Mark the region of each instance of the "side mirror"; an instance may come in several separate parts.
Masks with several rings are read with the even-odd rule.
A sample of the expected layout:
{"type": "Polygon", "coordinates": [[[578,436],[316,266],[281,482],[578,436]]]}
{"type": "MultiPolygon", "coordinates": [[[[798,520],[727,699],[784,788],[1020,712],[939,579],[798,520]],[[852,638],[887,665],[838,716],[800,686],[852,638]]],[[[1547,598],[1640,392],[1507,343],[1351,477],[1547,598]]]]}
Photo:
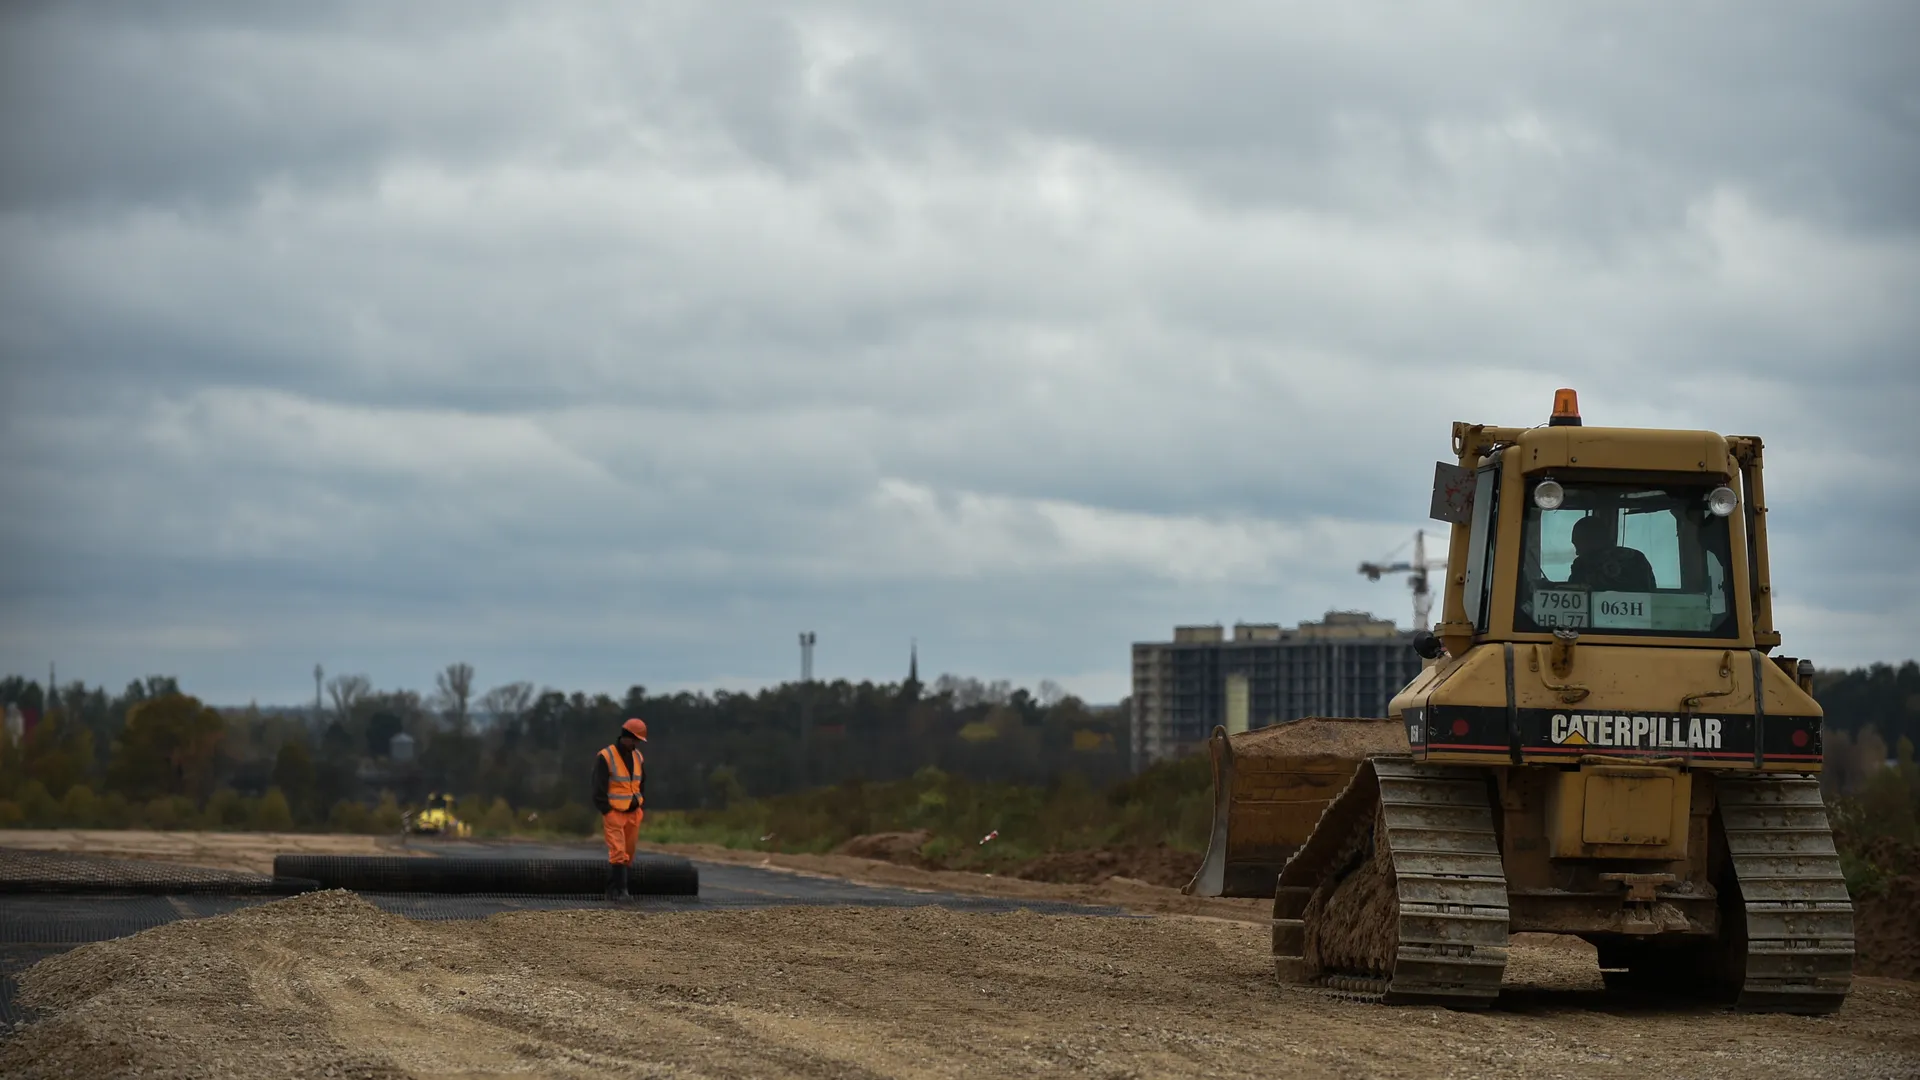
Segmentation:
{"type": "Polygon", "coordinates": [[[1412,648],[1422,658],[1431,660],[1440,657],[1444,651],[1444,646],[1438,637],[1431,630],[1423,629],[1415,633],[1412,642],[1412,648]]]}

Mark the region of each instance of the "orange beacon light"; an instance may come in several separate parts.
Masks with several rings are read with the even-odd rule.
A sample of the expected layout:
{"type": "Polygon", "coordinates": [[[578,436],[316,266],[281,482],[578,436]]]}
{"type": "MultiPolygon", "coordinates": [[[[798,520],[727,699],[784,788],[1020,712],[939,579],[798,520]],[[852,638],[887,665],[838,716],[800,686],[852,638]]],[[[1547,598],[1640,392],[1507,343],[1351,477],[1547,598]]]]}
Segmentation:
{"type": "Polygon", "coordinates": [[[1556,390],[1552,414],[1549,421],[1549,426],[1581,426],[1581,419],[1576,391],[1568,387],[1556,390]]]}

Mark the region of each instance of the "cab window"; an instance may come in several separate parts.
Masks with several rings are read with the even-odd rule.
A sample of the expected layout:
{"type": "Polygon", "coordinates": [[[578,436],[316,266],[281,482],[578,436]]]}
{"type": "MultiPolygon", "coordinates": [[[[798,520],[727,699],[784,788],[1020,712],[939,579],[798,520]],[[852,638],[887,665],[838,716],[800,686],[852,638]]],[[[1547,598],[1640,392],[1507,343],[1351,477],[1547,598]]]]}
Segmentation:
{"type": "Polygon", "coordinates": [[[1495,463],[1480,468],[1476,475],[1470,531],[1469,557],[1463,592],[1463,603],[1468,619],[1476,629],[1484,632],[1488,627],[1487,614],[1490,590],[1488,586],[1489,571],[1493,564],[1493,548],[1496,533],[1499,465],[1495,463]]]}
{"type": "Polygon", "coordinates": [[[1529,498],[1523,531],[1521,585],[1516,599],[1515,629],[1524,632],[1569,628],[1604,633],[1733,637],[1730,585],[1730,521],[1707,510],[1707,487],[1585,483],[1562,480],[1563,500],[1556,509],[1543,509],[1529,498]]]}

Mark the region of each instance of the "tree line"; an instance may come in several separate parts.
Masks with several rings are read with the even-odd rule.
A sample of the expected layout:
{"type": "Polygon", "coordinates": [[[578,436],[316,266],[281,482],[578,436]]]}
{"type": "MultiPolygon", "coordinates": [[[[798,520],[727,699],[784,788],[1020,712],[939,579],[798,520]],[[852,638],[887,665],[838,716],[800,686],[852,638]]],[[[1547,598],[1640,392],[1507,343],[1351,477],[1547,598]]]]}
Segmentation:
{"type": "Polygon", "coordinates": [[[325,701],[307,708],[216,709],[187,694],[171,676],[136,680],[118,694],[74,682],[51,693],[20,675],[0,679],[0,705],[18,711],[24,731],[0,733],[0,824],[130,825],[398,830],[400,813],[439,792],[459,797],[463,814],[488,821],[494,830],[537,823],[563,831],[586,831],[594,822],[588,788],[592,758],[629,715],[648,720],[648,798],[655,809],[719,809],[738,801],[861,780],[894,781],[931,766],[980,783],[1050,785],[1070,776],[1100,787],[1129,775],[1126,707],[1095,709],[1046,682],[1036,691],[948,675],[935,681],[790,683],[753,693],[653,693],[634,685],[619,699],[510,682],[476,694],[472,666],[460,662],[437,674],[435,691],[376,690],[364,675],[337,675],[325,684],[325,701]]]}
{"type": "MultiPolygon", "coordinates": [[[[477,693],[472,666],[456,662],[436,675],[434,691],[376,690],[364,675],[338,675],[326,683],[324,701],[306,708],[211,709],[164,675],[135,680],[119,693],[73,681],[53,692],[21,676],[0,677],[0,706],[34,721],[28,731],[0,730],[0,823],[398,830],[401,813],[439,792],[459,797],[463,814],[495,831],[532,825],[581,832],[593,826],[587,789],[591,759],[629,715],[648,720],[648,804],[657,809],[708,809],[855,781],[904,781],[926,767],[978,784],[1053,786],[1070,779],[1103,789],[1131,775],[1127,705],[1095,709],[1046,682],[1035,690],[947,675],[934,681],[790,683],[752,693],[653,693],[634,685],[622,697],[544,689],[517,680],[477,693]]],[[[1821,674],[1814,689],[1827,712],[1825,785],[1834,796],[1865,796],[1882,814],[1913,805],[1901,819],[1920,822],[1920,788],[1895,785],[1920,736],[1920,664],[1909,662],[1821,674]]]]}
{"type": "Polygon", "coordinates": [[[1876,664],[1863,668],[1817,674],[1814,691],[1825,712],[1823,731],[1828,769],[1836,774],[1829,782],[1849,791],[1890,760],[1898,760],[1900,743],[1920,744],[1920,663],[1908,661],[1900,665],[1876,664]]]}

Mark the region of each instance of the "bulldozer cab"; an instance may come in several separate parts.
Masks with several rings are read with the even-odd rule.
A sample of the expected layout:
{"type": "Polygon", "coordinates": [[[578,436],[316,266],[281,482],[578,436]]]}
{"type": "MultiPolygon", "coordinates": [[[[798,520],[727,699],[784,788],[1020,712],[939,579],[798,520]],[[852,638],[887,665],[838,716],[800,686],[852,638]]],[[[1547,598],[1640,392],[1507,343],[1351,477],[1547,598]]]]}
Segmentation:
{"type": "Polygon", "coordinates": [[[1467,763],[1567,761],[1599,751],[1626,757],[1679,758],[1691,765],[1751,769],[1818,769],[1820,710],[1810,696],[1811,673],[1793,660],[1767,656],[1780,640],[1772,625],[1759,439],[1708,432],[1585,427],[1572,391],[1562,390],[1549,426],[1522,429],[1455,423],[1452,438],[1458,462],[1437,465],[1432,513],[1453,525],[1442,621],[1421,649],[1434,662],[1388,709],[1403,724],[1416,759],[1467,763]]]}
{"type": "Polygon", "coordinates": [[[1613,638],[1646,645],[1648,637],[1688,639],[1673,644],[1713,643],[1745,649],[1778,643],[1768,626],[1756,637],[1757,600],[1765,587],[1764,552],[1749,545],[1750,527],[1757,531],[1759,439],[1725,439],[1709,432],[1589,428],[1569,425],[1515,430],[1456,423],[1453,438],[1461,463],[1437,466],[1435,514],[1453,524],[1450,565],[1465,569],[1448,579],[1440,632],[1451,654],[1464,654],[1473,644],[1494,641],[1545,641],[1564,629],[1594,640],[1613,638]]]}

